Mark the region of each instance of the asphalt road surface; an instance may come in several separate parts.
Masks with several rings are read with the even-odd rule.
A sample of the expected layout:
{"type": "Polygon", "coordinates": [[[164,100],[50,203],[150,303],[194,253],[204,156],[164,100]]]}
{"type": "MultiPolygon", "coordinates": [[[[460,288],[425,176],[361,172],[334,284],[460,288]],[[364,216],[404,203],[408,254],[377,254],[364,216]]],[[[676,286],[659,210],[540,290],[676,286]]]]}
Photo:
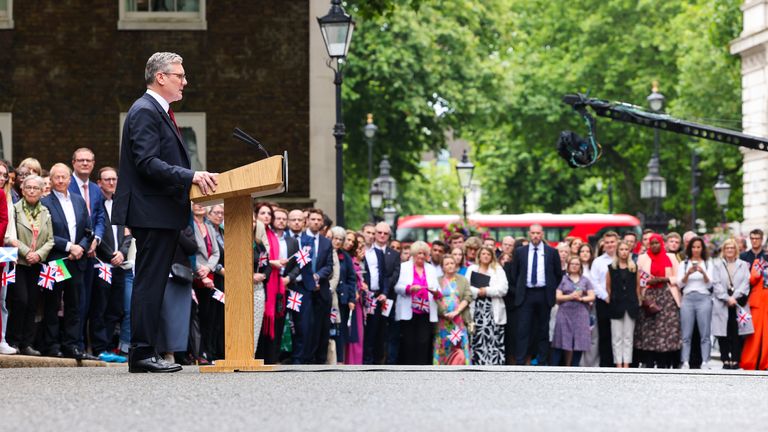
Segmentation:
{"type": "Polygon", "coordinates": [[[0,386],[3,396],[0,405],[0,431],[244,431],[434,431],[551,431],[764,430],[768,424],[768,374],[738,371],[679,371],[582,369],[514,367],[452,369],[444,367],[363,369],[313,368],[275,372],[220,374],[200,374],[196,367],[185,367],[183,372],[167,375],[129,374],[126,367],[101,368],[34,368],[0,369],[0,386]]]}

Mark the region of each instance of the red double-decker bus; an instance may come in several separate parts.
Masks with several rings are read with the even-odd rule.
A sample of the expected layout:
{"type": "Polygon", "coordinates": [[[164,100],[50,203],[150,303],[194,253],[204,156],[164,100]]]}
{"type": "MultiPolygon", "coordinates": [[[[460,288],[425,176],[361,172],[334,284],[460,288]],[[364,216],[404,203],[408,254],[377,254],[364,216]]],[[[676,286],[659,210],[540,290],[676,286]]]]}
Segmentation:
{"type": "MultiPolygon", "coordinates": [[[[563,240],[570,235],[595,244],[605,231],[615,231],[622,234],[628,231],[634,231],[640,238],[641,232],[641,225],[639,219],[633,216],[624,214],[568,214],[530,213],[513,215],[475,215],[468,218],[471,224],[487,229],[492,237],[499,241],[505,236],[526,237],[528,229],[532,224],[537,223],[543,227],[545,240],[553,244],[563,240]]],[[[459,222],[461,216],[455,215],[413,215],[399,218],[396,239],[406,242],[421,240],[429,242],[436,239],[443,239],[443,229],[452,223],[459,222]]]]}

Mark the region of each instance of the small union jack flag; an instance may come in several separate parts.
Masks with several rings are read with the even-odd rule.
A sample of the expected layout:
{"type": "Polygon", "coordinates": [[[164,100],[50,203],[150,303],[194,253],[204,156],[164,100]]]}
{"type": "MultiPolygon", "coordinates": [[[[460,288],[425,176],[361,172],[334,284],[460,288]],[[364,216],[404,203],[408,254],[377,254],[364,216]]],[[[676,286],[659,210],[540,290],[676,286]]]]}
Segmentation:
{"type": "Polygon", "coordinates": [[[38,285],[48,290],[52,290],[55,282],[56,282],[56,275],[57,271],[58,271],[56,267],[49,266],[45,264],[42,264],[42,268],[39,278],[38,285]]]}
{"type": "Polygon", "coordinates": [[[287,299],[287,308],[296,312],[299,312],[302,304],[302,299],[303,295],[295,291],[289,290],[289,295],[287,299]]]}
{"type": "Polygon", "coordinates": [[[110,284],[111,284],[112,280],[112,266],[103,262],[99,260],[97,264],[94,265],[94,268],[97,268],[99,272],[99,278],[100,278],[110,284]]]}
{"type": "Polygon", "coordinates": [[[11,265],[7,265],[4,269],[1,276],[0,276],[3,287],[7,287],[11,283],[15,283],[16,279],[15,267],[11,268],[10,269],[11,265]]]}
{"type": "Polygon", "coordinates": [[[370,291],[366,291],[366,313],[367,315],[371,315],[375,313],[376,304],[376,300],[374,296],[374,293],[370,291]]]}
{"type": "Polygon", "coordinates": [[[266,266],[269,260],[268,261],[268,256],[266,252],[262,252],[259,256],[258,265],[259,268],[262,267],[266,266]]]}
{"type": "Polygon", "coordinates": [[[456,345],[460,343],[462,339],[463,333],[462,329],[458,328],[455,328],[450,332],[449,337],[450,342],[454,345],[456,345]]]}
{"type": "Polygon", "coordinates": [[[413,306],[417,309],[425,312],[429,311],[429,304],[428,299],[423,298],[419,297],[420,298],[415,298],[413,301],[413,306]]]}
{"type": "Polygon", "coordinates": [[[311,258],[310,253],[311,249],[308,246],[301,249],[294,254],[301,269],[310,262],[311,262],[311,258]]]}
{"type": "Polygon", "coordinates": [[[749,322],[751,322],[752,318],[751,314],[741,307],[737,307],[737,322],[739,326],[743,328],[747,326],[749,322]]]}
{"type": "Polygon", "coordinates": [[[214,288],[212,293],[212,297],[218,301],[222,303],[225,303],[225,293],[215,288],[214,288]]]}
{"type": "Polygon", "coordinates": [[[331,323],[335,323],[338,321],[339,317],[339,313],[338,309],[334,308],[332,308],[330,312],[329,316],[331,323]]]}
{"type": "Polygon", "coordinates": [[[639,279],[640,287],[646,287],[649,279],[650,279],[651,275],[648,273],[644,271],[640,270],[640,277],[639,279]]]}

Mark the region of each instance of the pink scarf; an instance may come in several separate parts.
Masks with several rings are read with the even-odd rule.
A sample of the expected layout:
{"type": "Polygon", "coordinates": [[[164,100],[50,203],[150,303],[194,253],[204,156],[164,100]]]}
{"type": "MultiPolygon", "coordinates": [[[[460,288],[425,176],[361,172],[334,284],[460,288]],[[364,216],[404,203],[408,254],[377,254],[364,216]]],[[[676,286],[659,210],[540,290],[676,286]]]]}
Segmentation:
{"type": "MultiPolygon", "coordinates": [[[[278,294],[280,294],[282,301],[285,302],[285,286],[283,285],[279,267],[273,267],[273,272],[266,285],[266,290],[265,309],[262,328],[262,334],[266,334],[270,339],[274,339],[275,329],[275,319],[277,312],[276,304],[278,294]]],[[[279,241],[275,233],[268,227],[266,231],[268,242],[268,246],[270,259],[279,259],[280,255],[280,250],[279,241]]],[[[283,306],[280,316],[284,316],[285,312],[283,306]]]]}

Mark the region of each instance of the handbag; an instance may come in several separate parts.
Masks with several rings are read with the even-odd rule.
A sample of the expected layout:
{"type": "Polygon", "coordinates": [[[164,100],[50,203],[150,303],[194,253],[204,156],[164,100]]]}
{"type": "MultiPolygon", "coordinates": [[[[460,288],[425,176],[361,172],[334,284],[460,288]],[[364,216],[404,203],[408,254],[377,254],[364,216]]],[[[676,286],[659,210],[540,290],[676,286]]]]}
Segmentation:
{"type": "Polygon", "coordinates": [[[193,282],[193,273],[192,269],[188,267],[178,263],[173,263],[171,266],[171,275],[174,282],[180,283],[184,283],[184,284],[193,282]]]}
{"type": "Polygon", "coordinates": [[[652,316],[657,314],[661,311],[661,307],[657,304],[655,300],[648,298],[644,298],[641,303],[641,307],[647,316],[652,316]]]}

